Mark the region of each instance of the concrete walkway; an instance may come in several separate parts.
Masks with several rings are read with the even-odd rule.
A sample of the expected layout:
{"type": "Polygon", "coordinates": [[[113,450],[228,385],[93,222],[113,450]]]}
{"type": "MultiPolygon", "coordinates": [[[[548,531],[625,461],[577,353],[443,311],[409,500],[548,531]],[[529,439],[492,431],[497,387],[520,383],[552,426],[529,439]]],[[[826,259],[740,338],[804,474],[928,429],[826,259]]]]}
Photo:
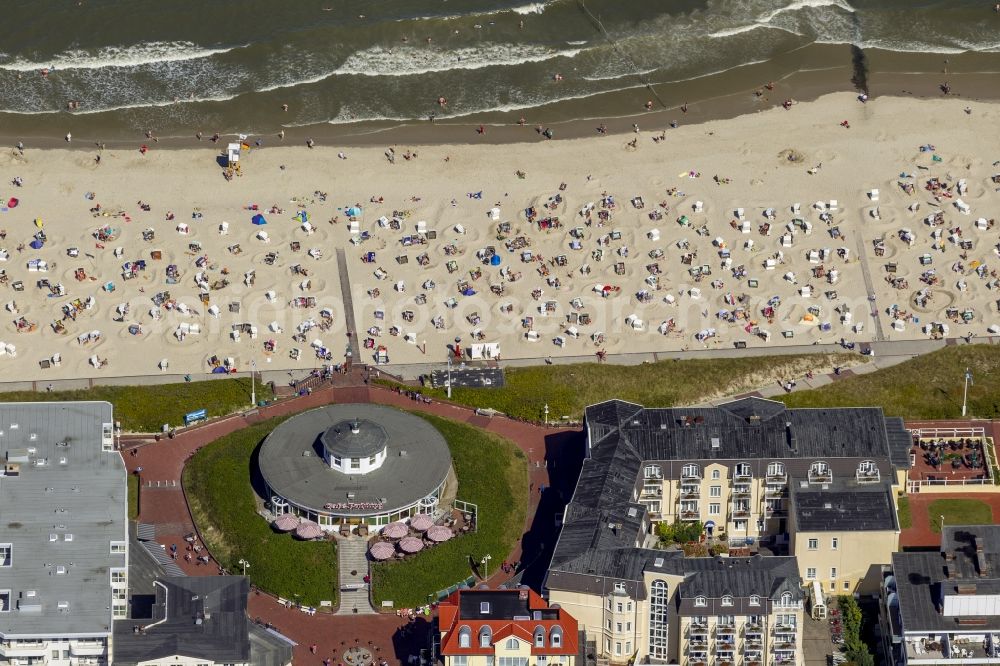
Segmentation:
{"type": "Polygon", "coordinates": [[[337,538],[337,547],[339,570],[339,604],[338,615],[370,614],[376,613],[370,604],[369,597],[368,584],[364,582],[364,577],[369,574],[369,564],[367,558],[367,540],[360,537],[337,538]]]}

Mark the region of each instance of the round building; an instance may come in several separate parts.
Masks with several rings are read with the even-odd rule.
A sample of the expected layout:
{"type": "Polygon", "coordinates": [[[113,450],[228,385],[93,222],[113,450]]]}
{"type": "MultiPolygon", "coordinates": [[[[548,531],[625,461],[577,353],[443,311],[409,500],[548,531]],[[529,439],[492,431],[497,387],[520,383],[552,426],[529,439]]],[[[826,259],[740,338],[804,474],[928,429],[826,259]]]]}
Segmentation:
{"type": "Polygon", "coordinates": [[[450,453],[444,437],[426,420],[396,409],[370,404],[339,404],[312,410],[286,420],[266,437],[259,452],[258,465],[274,514],[292,513],[317,523],[325,530],[337,530],[342,525],[365,525],[372,531],[418,513],[434,513],[452,469],[450,453]]]}

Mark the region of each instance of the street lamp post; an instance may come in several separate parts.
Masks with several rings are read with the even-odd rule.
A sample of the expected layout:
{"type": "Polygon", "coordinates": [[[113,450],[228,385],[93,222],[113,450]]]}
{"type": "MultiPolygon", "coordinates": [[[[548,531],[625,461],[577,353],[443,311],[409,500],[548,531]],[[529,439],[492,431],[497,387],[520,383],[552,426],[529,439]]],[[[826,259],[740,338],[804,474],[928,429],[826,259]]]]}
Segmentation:
{"type": "Polygon", "coordinates": [[[480,563],[484,566],[484,576],[483,580],[488,581],[489,576],[488,575],[488,568],[489,562],[492,558],[491,554],[487,554],[482,558],[480,563]]]}
{"type": "Polygon", "coordinates": [[[546,402],[543,409],[544,411],[544,420],[546,427],[548,424],[549,406],[548,406],[546,402]]]}
{"type": "Polygon", "coordinates": [[[451,390],[451,366],[452,366],[450,353],[447,360],[447,382],[446,380],[447,397],[450,401],[452,395],[451,390]]]}
{"type": "Polygon", "coordinates": [[[256,368],[255,359],[251,359],[251,409],[255,407],[257,403],[256,399],[255,384],[255,372],[256,368]]]}
{"type": "Polygon", "coordinates": [[[243,572],[243,576],[246,576],[246,571],[250,566],[249,562],[242,558],[237,562],[242,566],[243,572]]]}
{"type": "Polygon", "coordinates": [[[965,417],[967,410],[967,396],[969,385],[973,383],[973,379],[971,369],[967,367],[964,378],[965,381],[963,395],[962,412],[962,416],[965,417]]]}

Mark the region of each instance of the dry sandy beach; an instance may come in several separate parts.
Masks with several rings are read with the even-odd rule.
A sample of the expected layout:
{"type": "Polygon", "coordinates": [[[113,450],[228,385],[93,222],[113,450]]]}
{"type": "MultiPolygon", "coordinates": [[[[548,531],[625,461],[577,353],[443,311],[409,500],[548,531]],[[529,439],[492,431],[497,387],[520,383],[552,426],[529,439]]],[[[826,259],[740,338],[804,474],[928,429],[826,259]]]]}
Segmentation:
{"type": "Polygon", "coordinates": [[[991,334],[997,330],[998,189],[1000,146],[995,130],[1000,108],[990,103],[881,97],[864,104],[844,92],[792,107],[668,130],[663,137],[648,133],[526,144],[394,146],[394,164],[387,159],[388,148],[278,146],[274,136],[242,155],[242,174],[227,182],[216,159],[226,140],[189,149],[104,151],[98,164],[95,149],[5,151],[0,157],[0,200],[18,199],[0,212],[2,313],[0,371],[10,380],[211,372],[216,363],[246,371],[252,358],[260,369],[302,369],[343,362],[347,339],[336,250],[345,251],[363,363],[443,361],[458,338],[460,350],[507,358],[790,344],[991,334]],[[258,212],[268,224],[251,224],[258,212]]]}

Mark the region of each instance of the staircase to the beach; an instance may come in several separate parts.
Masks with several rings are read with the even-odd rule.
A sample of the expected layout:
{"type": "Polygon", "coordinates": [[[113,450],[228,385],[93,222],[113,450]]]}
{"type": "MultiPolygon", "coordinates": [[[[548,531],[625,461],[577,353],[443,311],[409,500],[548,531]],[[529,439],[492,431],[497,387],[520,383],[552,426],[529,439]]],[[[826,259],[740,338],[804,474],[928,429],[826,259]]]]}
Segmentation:
{"type": "Polygon", "coordinates": [[[375,612],[370,603],[368,593],[368,585],[364,583],[364,576],[368,575],[367,544],[366,539],[355,537],[337,538],[339,566],[340,599],[337,614],[341,615],[362,614],[374,614],[375,612]]]}

